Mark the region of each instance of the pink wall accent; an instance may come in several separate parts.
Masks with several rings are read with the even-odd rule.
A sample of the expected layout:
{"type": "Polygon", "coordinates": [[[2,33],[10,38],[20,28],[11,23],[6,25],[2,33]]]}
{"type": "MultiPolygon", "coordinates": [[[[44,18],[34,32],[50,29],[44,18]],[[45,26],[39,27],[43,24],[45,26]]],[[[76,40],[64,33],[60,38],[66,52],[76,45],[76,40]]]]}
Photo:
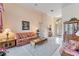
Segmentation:
{"type": "Polygon", "coordinates": [[[0,12],[3,12],[4,10],[3,5],[4,4],[0,3],[0,12]]]}
{"type": "Polygon", "coordinates": [[[2,15],[3,10],[4,11],[3,5],[4,4],[0,3],[0,32],[2,32],[3,26],[2,15]]]}

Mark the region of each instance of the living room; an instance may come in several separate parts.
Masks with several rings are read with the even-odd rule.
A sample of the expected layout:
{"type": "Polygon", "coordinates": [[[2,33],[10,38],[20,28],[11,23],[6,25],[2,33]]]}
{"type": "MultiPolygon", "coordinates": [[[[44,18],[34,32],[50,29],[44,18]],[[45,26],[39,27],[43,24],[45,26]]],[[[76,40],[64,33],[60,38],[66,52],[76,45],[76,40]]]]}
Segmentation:
{"type": "MultiPolygon", "coordinates": [[[[46,55],[44,56],[49,55],[53,55],[53,53],[54,53],[56,49],[58,49],[61,43],[62,42],[59,42],[63,40],[59,38],[62,38],[62,32],[61,27],[62,29],[61,25],[62,25],[61,21],[62,23],[61,14],[61,4],[32,4],[31,2],[31,4],[25,3],[26,4],[18,3],[20,4],[14,3],[3,3],[5,4],[1,4],[2,11],[1,18],[2,16],[1,21],[2,21],[1,24],[2,29],[1,27],[2,34],[1,32],[0,37],[1,37],[0,39],[3,40],[3,43],[0,44],[1,46],[2,47],[6,49],[8,51],[9,49],[9,53],[6,53],[6,54],[11,56],[15,55],[17,56],[24,55],[22,56],[27,55],[25,56],[30,55],[43,55],[41,56],[46,55]],[[36,39],[36,37],[37,35],[39,39],[39,37],[42,39],[47,39],[48,42],[41,44],[42,45],[33,46],[33,47],[29,45],[34,45],[33,40],[29,39],[31,40],[22,40],[24,39],[20,40],[22,39],[17,40],[16,34],[23,38],[23,37],[26,38],[27,36],[27,34],[31,36],[31,35],[34,37],[30,37],[36,39]],[[53,8],[49,8],[47,10],[49,11],[43,12],[47,7],[48,5],[48,7],[50,6],[52,5],[52,7],[58,11],[53,12],[55,11],[51,9],[53,8]],[[24,49],[25,49],[26,49],[26,48],[24,48],[25,46],[27,47],[27,51],[27,53],[24,49]],[[6,43],[7,40],[8,42],[10,38],[11,41],[8,43],[6,43]],[[37,52],[34,54],[33,54],[35,50],[39,51],[37,52]],[[16,54],[13,53],[17,51],[18,49],[18,53],[16,54]],[[28,50],[32,49],[33,49],[30,53],[28,50]],[[40,53],[39,49],[43,51],[43,52],[40,53]],[[43,11],[39,10],[39,6],[41,10],[41,7],[43,11]],[[52,44],[52,42],[56,42],[53,45],[52,44]],[[22,52],[20,52],[20,48],[22,49],[22,52]],[[58,26],[58,29],[56,29],[57,27],[55,26],[58,26]],[[6,34],[8,33],[6,32],[12,32],[10,33],[6,34]],[[32,44],[27,44],[30,42],[32,44]],[[56,6],[56,8],[53,7],[56,6]],[[45,8],[45,9],[42,8],[46,7],[45,8]],[[43,46],[45,44],[44,48],[43,46]],[[56,46],[56,47],[53,46],[57,45],[56,46]],[[46,49],[46,51],[43,50],[46,49]],[[15,40],[13,40],[14,38],[15,40]],[[47,48],[46,46],[47,44],[47,48]],[[52,48],[50,47],[52,46],[52,48]],[[24,51],[23,53],[23,49],[24,51]],[[47,12],[49,13],[46,13],[47,12]],[[16,41],[16,44],[15,42],[16,41]],[[11,45],[13,46],[10,46],[11,45]],[[34,47],[36,48],[33,48],[34,47]]],[[[29,36],[27,39],[30,38],[29,36]]]]}
{"type": "Polygon", "coordinates": [[[79,4],[69,3],[4,3],[2,4],[1,2],[0,7],[0,46],[1,54],[8,56],[77,56],[79,55],[78,50],[79,45],[78,40],[79,42],[78,35],[79,37],[78,27],[78,23],[79,23],[78,19],[78,15],[79,15],[77,11],[79,10],[78,5],[79,7],[79,4]],[[72,12],[71,10],[72,8],[72,12]],[[75,51],[76,49],[77,51],[75,51]]]}

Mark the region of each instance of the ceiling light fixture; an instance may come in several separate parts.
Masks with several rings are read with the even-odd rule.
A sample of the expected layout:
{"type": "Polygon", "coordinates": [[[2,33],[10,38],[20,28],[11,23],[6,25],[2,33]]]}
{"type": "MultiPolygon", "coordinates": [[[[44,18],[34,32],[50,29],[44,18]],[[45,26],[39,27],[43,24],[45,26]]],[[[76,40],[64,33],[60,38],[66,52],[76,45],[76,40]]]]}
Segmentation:
{"type": "Polygon", "coordinates": [[[55,10],[50,10],[52,12],[55,10]]]}
{"type": "Polygon", "coordinates": [[[36,3],[33,5],[38,6],[38,4],[36,3]]]}

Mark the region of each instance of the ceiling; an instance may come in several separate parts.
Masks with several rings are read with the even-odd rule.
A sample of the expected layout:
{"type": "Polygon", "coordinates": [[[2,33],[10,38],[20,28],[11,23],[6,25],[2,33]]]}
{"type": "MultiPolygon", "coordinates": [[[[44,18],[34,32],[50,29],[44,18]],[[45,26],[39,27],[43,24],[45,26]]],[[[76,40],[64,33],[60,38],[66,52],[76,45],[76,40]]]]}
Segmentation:
{"type": "Polygon", "coordinates": [[[27,6],[33,9],[34,10],[41,11],[39,12],[45,13],[52,16],[57,17],[61,17],[62,15],[62,8],[66,6],[70,5],[70,3],[37,3],[39,4],[35,3],[25,3],[27,4],[22,4],[22,6],[27,6]]]}

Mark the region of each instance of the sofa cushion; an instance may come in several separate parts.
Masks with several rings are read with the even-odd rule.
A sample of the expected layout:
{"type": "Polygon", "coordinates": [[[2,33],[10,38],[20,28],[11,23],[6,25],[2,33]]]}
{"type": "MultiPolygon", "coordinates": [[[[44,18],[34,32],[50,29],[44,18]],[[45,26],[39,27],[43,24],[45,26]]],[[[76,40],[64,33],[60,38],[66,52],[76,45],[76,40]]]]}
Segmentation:
{"type": "Polygon", "coordinates": [[[79,49],[79,42],[76,43],[76,48],[79,49]]]}
{"type": "Polygon", "coordinates": [[[23,38],[27,38],[27,34],[25,33],[23,34],[22,35],[23,38]]]}
{"type": "Polygon", "coordinates": [[[77,48],[77,41],[71,40],[70,39],[68,44],[67,42],[67,48],[74,50],[77,48]]]}
{"type": "Polygon", "coordinates": [[[33,38],[37,37],[36,33],[32,32],[25,32],[21,33],[18,33],[16,34],[18,38],[18,39],[30,37],[33,38]]]}
{"type": "Polygon", "coordinates": [[[20,38],[23,38],[22,34],[20,32],[19,34],[20,38]]]}
{"type": "Polygon", "coordinates": [[[31,35],[29,36],[34,36],[36,34],[33,32],[29,34],[31,35]]]}
{"type": "Polygon", "coordinates": [[[27,33],[27,37],[30,37],[30,33],[31,32],[27,33]]]}
{"type": "Polygon", "coordinates": [[[16,33],[16,35],[15,39],[21,39],[21,38],[19,34],[20,33],[16,33]]]}

